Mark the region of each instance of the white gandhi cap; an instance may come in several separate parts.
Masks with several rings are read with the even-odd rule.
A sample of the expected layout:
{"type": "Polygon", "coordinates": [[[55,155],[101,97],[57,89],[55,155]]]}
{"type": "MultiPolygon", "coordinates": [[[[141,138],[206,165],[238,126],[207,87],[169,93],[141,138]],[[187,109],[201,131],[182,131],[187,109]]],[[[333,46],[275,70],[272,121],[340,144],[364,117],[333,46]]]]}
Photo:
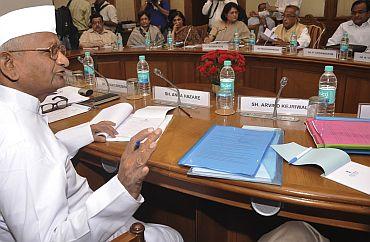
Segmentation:
{"type": "Polygon", "coordinates": [[[14,38],[33,33],[43,32],[47,32],[56,33],[55,8],[51,1],[49,0],[1,0],[0,17],[0,46],[9,40],[14,38]]]}

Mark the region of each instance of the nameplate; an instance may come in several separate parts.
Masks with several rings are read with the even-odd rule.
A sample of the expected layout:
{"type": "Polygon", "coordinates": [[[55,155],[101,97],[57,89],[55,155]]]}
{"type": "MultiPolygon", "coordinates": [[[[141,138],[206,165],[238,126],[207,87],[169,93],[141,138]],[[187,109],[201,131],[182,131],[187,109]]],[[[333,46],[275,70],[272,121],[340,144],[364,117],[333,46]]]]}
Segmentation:
{"type": "Polygon", "coordinates": [[[253,52],[262,53],[278,54],[282,54],[283,52],[283,47],[271,46],[266,46],[254,45],[253,48],[253,52]]]}
{"type": "MultiPolygon", "coordinates": [[[[107,78],[110,88],[110,91],[114,93],[127,93],[127,82],[124,80],[113,79],[107,78]]],[[[101,91],[105,91],[107,90],[107,86],[106,83],[103,78],[98,77],[97,80],[97,84],[96,86],[97,90],[101,91]]]]}
{"type": "Polygon", "coordinates": [[[316,49],[304,48],[303,51],[303,56],[309,57],[326,58],[333,59],[337,59],[337,52],[336,50],[332,50],[316,49]]]}
{"type": "MultiPolygon", "coordinates": [[[[187,104],[199,106],[210,107],[210,93],[208,92],[199,91],[184,89],[179,89],[180,93],[180,99],[183,104],[187,104]]],[[[178,99],[176,89],[168,87],[165,87],[153,86],[153,99],[158,100],[172,102],[176,103],[178,99]]]]}
{"type": "Polygon", "coordinates": [[[222,50],[229,50],[229,43],[211,43],[209,44],[202,44],[202,50],[205,51],[222,50]]]}
{"type": "Polygon", "coordinates": [[[370,53],[365,53],[355,52],[354,55],[354,61],[365,62],[370,63],[370,53]]]}
{"type": "Polygon", "coordinates": [[[358,108],[357,118],[359,118],[370,119],[370,103],[359,103],[358,108]]]}
{"type": "MultiPolygon", "coordinates": [[[[259,97],[253,97],[239,96],[239,112],[264,113],[272,113],[274,108],[275,98],[259,97]]],[[[308,100],[304,99],[293,99],[283,98],[278,101],[277,110],[278,114],[305,116],[307,115],[308,100]]]]}

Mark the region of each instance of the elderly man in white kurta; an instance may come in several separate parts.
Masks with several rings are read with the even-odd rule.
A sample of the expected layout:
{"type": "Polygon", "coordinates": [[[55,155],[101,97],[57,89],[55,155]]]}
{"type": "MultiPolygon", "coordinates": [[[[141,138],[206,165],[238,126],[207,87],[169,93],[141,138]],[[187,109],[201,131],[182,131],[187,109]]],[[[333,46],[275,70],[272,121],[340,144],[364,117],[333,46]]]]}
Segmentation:
{"type": "MultiPolygon", "coordinates": [[[[65,55],[65,48],[60,45],[55,32],[55,9],[50,0],[14,0],[3,2],[0,12],[0,84],[0,241],[107,241],[128,230],[131,224],[136,221],[132,216],[144,199],[140,194],[141,184],[149,170],[146,163],[156,146],[156,142],[162,131],[146,129],[137,134],[128,145],[122,158],[118,174],[96,191],[92,192],[85,179],[77,174],[70,160],[71,154],[77,151],[80,147],[94,141],[90,124],[84,124],[58,134],[59,141],[52,132],[45,117],[40,114],[40,102],[50,93],[63,86],[65,69],[69,63],[65,55]],[[139,149],[135,149],[135,142],[146,139],[139,149]]],[[[145,234],[147,241],[183,241],[180,234],[167,226],[147,224],[145,234]]]]}

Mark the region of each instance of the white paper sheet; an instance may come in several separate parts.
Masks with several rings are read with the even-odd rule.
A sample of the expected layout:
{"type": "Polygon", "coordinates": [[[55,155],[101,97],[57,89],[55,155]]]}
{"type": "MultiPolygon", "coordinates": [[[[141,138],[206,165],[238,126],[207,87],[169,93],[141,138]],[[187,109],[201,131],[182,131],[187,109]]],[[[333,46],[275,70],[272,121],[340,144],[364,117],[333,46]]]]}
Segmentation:
{"type": "Polygon", "coordinates": [[[57,92],[46,97],[44,101],[40,104],[42,105],[48,103],[55,103],[61,100],[59,99],[52,100],[53,97],[58,96],[62,96],[67,98],[68,99],[68,103],[73,104],[71,103],[76,103],[84,101],[90,99],[87,97],[85,97],[79,94],[78,93],[78,92],[80,88],[70,86],[66,86],[62,88],[61,88],[56,91],[57,92]]]}
{"type": "Polygon", "coordinates": [[[74,116],[80,114],[84,113],[90,110],[90,107],[85,106],[76,104],[72,104],[72,105],[67,107],[63,109],[59,109],[45,114],[48,120],[48,123],[51,123],[57,121],[74,116]]]}
{"type": "Polygon", "coordinates": [[[352,162],[350,162],[339,168],[325,177],[336,182],[349,187],[370,195],[370,167],[365,166],[358,163],[352,162]]]}

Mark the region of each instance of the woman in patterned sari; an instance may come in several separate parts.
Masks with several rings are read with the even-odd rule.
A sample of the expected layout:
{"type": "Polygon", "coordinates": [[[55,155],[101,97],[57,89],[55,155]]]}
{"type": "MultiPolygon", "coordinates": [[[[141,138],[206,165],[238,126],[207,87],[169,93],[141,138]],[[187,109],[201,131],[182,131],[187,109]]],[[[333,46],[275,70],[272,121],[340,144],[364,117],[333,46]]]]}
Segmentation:
{"type": "Polygon", "coordinates": [[[170,27],[172,30],[172,37],[174,41],[174,43],[182,43],[183,46],[186,41],[185,45],[189,45],[200,44],[203,42],[198,33],[195,27],[188,25],[187,27],[185,24],[185,18],[181,11],[171,11],[169,18],[170,27]]]}

